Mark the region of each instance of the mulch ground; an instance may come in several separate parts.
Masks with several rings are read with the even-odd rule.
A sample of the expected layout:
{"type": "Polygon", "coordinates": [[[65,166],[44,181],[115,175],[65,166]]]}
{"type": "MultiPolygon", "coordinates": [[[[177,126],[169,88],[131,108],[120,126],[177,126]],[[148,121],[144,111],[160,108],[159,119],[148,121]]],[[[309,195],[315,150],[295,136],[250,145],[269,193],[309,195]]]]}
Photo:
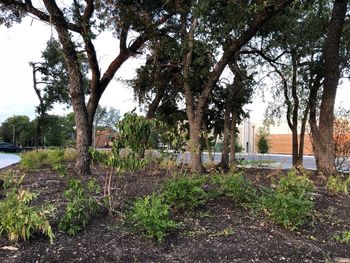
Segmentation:
{"type": "MultiPolygon", "coordinates": [[[[51,221],[56,236],[52,246],[46,237],[37,234],[28,241],[11,244],[4,236],[0,237],[0,262],[6,263],[11,262],[350,262],[350,245],[336,242],[334,236],[346,230],[350,230],[350,197],[329,194],[317,176],[312,175],[318,187],[315,196],[316,207],[313,218],[309,224],[303,226],[296,231],[290,231],[270,221],[260,214],[254,214],[248,209],[243,208],[228,198],[220,198],[206,204],[195,210],[179,214],[178,219],[182,220],[182,227],[167,236],[163,243],[133,233],[123,224],[121,215],[109,216],[103,211],[94,217],[89,225],[75,237],[69,236],[57,229],[57,217],[51,221]]],[[[149,170],[125,175],[118,183],[117,187],[119,210],[123,212],[127,211],[129,205],[136,196],[142,196],[156,191],[171,174],[166,171],[153,171],[149,170]]],[[[39,204],[45,201],[53,203],[57,208],[57,215],[62,214],[65,206],[65,201],[63,194],[66,187],[66,180],[62,179],[54,172],[49,169],[43,169],[39,172],[26,173],[24,186],[39,192],[39,196],[35,203],[39,204]]],[[[271,185],[271,178],[278,176],[281,171],[257,169],[247,169],[243,171],[255,185],[271,185]]],[[[106,172],[102,167],[94,166],[92,176],[96,177],[103,185],[103,176],[106,172]]],[[[67,170],[72,173],[72,169],[67,170]]]]}

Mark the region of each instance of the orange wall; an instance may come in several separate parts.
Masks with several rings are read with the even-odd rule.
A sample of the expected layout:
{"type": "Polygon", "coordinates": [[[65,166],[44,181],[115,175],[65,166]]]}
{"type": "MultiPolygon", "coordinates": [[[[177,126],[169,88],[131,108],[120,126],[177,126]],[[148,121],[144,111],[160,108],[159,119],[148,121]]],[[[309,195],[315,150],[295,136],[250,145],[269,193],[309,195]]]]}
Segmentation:
{"type": "MultiPolygon", "coordinates": [[[[269,152],[271,153],[282,154],[292,154],[292,134],[270,134],[269,136],[270,148],[269,152]]],[[[304,154],[309,155],[313,154],[312,145],[310,140],[310,136],[307,134],[305,135],[304,150],[304,154]]]]}

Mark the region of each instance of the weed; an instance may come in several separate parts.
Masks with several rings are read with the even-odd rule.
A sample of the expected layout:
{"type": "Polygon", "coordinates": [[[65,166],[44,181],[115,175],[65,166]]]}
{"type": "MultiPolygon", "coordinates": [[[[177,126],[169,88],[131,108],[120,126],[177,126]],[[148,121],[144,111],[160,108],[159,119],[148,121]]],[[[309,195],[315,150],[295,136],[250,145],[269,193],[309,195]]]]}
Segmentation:
{"type": "Polygon", "coordinates": [[[163,240],[169,230],[176,228],[178,225],[175,221],[171,220],[169,214],[170,209],[170,205],[165,203],[162,198],[154,194],[151,196],[147,196],[143,198],[137,198],[133,205],[133,207],[129,217],[134,229],[139,232],[145,233],[149,237],[155,237],[160,242],[163,240]]]}
{"type": "Polygon", "coordinates": [[[36,171],[42,167],[44,163],[45,160],[47,159],[48,155],[47,151],[41,150],[36,150],[38,151],[33,151],[21,153],[21,159],[20,164],[21,168],[22,168],[28,171],[36,171]]]}
{"type": "Polygon", "coordinates": [[[208,195],[203,188],[204,188],[205,178],[193,178],[181,176],[171,180],[166,183],[161,193],[166,202],[171,205],[178,209],[191,209],[196,207],[204,203],[208,199],[208,195]]]}
{"type": "Polygon", "coordinates": [[[310,216],[314,203],[311,195],[314,188],[313,184],[304,176],[298,176],[295,172],[291,171],[287,176],[281,178],[276,190],[264,189],[263,194],[259,201],[260,208],[272,219],[286,227],[293,229],[297,228],[305,222],[306,218],[310,216]]]}
{"type": "Polygon", "coordinates": [[[242,175],[237,173],[234,173],[227,176],[223,176],[220,182],[224,194],[232,198],[236,201],[240,203],[247,204],[252,204],[257,199],[256,192],[253,186],[249,180],[242,175]]]}
{"type": "Polygon", "coordinates": [[[334,193],[339,193],[348,195],[349,194],[350,182],[350,175],[347,179],[342,175],[335,175],[337,176],[332,176],[328,177],[327,182],[327,186],[328,190],[334,193]]]}
{"type": "Polygon", "coordinates": [[[10,242],[17,242],[20,237],[24,240],[29,239],[33,232],[37,231],[41,231],[49,237],[51,244],[53,241],[54,235],[47,219],[47,216],[53,212],[52,207],[47,207],[37,208],[28,206],[30,202],[37,197],[37,194],[24,190],[17,190],[15,187],[6,192],[6,197],[0,201],[0,234],[6,233],[10,242]]]}
{"type": "Polygon", "coordinates": [[[3,182],[3,183],[2,187],[5,192],[11,188],[16,188],[20,186],[23,181],[25,174],[20,174],[20,172],[16,170],[9,170],[0,173],[0,178],[3,182]]]}
{"type": "Polygon", "coordinates": [[[348,230],[343,232],[339,235],[334,236],[334,240],[338,242],[346,244],[350,244],[350,230],[348,230]]]}
{"type": "Polygon", "coordinates": [[[98,207],[98,203],[96,199],[92,196],[92,192],[99,193],[99,188],[94,180],[90,180],[84,185],[80,180],[76,179],[70,179],[68,182],[68,189],[64,193],[65,197],[68,202],[66,207],[65,212],[58,225],[59,229],[65,232],[70,235],[74,236],[88,224],[92,213],[97,211],[98,207]]]}

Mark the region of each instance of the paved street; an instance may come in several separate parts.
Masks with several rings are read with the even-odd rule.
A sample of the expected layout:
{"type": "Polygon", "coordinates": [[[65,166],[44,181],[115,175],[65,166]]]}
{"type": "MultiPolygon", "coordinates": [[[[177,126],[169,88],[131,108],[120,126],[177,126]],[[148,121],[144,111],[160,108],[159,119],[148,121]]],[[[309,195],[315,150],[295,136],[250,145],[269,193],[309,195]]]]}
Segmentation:
{"type": "MultiPolygon", "coordinates": [[[[236,158],[239,159],[250,160],[261,161],[265,160],[274,161],[274,163],[268,166],[274,168],[288,169],[292,168],[292,156],[290,155],[268,154],[248,154],[238,153],[240,154],[236,154],[236,158]]],[[[304,156],[304,168],[312,170],[316,170],[316,164],[315,157],[313,156],[304,156]]],[[[221,159],[221,153],[215,153],[214,155],[215,163],[219,163],[221,159]]],[[[202,159],[204,163],[208,161],[208,153],[204,152],[202,156],[202,159]]],[[[188,152],[185,153],[186,158],[185,160],[187,164],[190,160],[190,156],[188,152]]],[[[350,162],[348,161],[347,161],[344,166],[345,169],[350,167],[350,162]]],[[[184,157],[179,157],[179,160],[183,158],[184,157]]]]}
{"type": "Polygon", "coordinates": [[[18,155],[14,154],[10,154],[0,153],[0,169],[2,169],[3,168],[19,162],[20,161],[20,157],[18,155]]]}

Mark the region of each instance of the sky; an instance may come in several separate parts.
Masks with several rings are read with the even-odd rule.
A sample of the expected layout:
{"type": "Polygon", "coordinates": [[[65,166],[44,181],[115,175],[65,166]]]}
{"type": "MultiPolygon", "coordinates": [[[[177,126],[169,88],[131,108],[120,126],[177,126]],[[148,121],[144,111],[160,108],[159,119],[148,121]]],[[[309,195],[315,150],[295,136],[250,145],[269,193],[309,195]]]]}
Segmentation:
{"type": "MultiPolygon", "coordinates": [[[[35,107],[39,102],[33,88],[33,83],[32,70],[28,62],[36,62],[41,60],[41,52],[45,49],[47,40],[52,36],[55,36],[54,29],[49,25],[35,19],[29,18],[25,18],[21,24],[17,24],[10,28],[0,26],[0,92],[1,96],[0,109],[0,123],[14,115],[26,115],[33,119],[35,118],[35,107]]],[[[138,106],[133,99],[132,90],[119,81],[113,80],[107,88],[102,97],[100,103],[103,106],[111,106],[120,110],[122,115],[138,106]]],[[[104,72],[113,57],[117,56],[118,48],[118,43],[111,34],[104,33],[100,35],[94,43],[95,44],[102,72],[104,72]]],[[[246,108],[250,110],[251,122],[261,127],[264,110],[268,102],[264,102],[259,94],[255,95],[253,104],[247,106],[246,108]]],[[[139,58],[126,61],[116,74],[115,78],[130,79],[135,75],[135,71],[145,60],[139,58]]],[[[342,81],[344,82],[338,89],[336,105],[342,105],[350,109],[350,86],[349,81],[342,81]]],[[[54,109],[51,113],[62,115],[66,114],[72,109],[68,110],[62,105],[56,105],[54,109]]],[[[290,133],[287,125],[283,124],[279,127],[272,128],[272,133],[290,133]]]]}

